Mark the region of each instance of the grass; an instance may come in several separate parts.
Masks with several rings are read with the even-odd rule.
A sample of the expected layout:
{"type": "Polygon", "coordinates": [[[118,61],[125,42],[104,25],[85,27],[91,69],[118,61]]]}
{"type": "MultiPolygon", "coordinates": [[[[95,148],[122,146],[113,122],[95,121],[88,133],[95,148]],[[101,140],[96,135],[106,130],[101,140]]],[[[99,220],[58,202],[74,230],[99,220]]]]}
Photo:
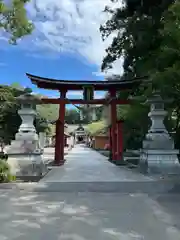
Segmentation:
{"type": "Polygon", "coordinates": [[[90,124],[87,125],[87,129],[91,135],[95,135],[99,133],[105,129],[106,127],[106,125],[104,121],[97,121],[99,122],[94,122],[90,124]]]}

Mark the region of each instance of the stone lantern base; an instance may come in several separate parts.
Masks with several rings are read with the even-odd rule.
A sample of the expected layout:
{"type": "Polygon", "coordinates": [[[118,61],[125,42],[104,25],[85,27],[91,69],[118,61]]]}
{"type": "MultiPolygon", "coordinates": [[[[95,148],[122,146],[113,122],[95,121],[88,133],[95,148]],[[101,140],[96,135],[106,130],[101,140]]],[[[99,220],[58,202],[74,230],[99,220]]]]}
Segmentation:
{"type": "Polygon", "coordinates": [[[44,175],[47,171],[47,168],[45,164],[44,163],[43,158],[41,153],[30,153],[32,154],[23,153],[19,154],[21,153],[15,154],[12,153],[8,154],[8,164],[10,165],[11,173],[12,175],[18,177],[16,178],[21,178],[28,177],[29,180],[33,180],[34,177],[40,177],[44,175]]]}
{"type": "Polygon", "coordinates": [[[179,161],[177,155],[179,154],[179,150],[173,149],[172,150],[168,149],[143,149],[140,153],[140,170],[146,173],[173,174],[179,174],[180,172],[180,166],[179,161]]]}
{"type": "Polygon", "coordinates": [[[40,148],[39,150],[38,141],[38,136],[36,133],[30,132],[24,133],[20,132],[16,134],[15,139],[11,143],[10,147],[7,152],[8,154],[8,163],[10,166],[12,176],[13,175],[20,178],[27,177],[28,177],[30,181],[35,176],[40,176],[44,175],[47,170],[46,169],[45,164],[43,158],[43,153],[40,148]]]}

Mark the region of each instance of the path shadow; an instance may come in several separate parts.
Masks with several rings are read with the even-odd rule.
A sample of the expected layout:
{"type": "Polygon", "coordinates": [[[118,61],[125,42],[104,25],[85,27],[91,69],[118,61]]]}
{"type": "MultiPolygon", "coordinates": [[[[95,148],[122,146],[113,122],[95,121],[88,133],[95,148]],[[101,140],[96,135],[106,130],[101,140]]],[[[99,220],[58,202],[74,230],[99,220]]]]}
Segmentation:
{"type": "Polygon", "coordinates": [[[180,229],[180,193],[168,194],[169,193],[165,194],[157,195],[153,196],[153,198],[161,207],[163,211],[171,215],[171,218],[174,223],[174,227],[180,229]]]}
{"type": "MultiPolygon", "coordinates": [[[[152,205],[147,195],[137,194],[125,194],[83,193],[62,193],[54,192],[34,193],[26,191],[1,191],[0,200],[0,235],[1,239],[36,240],[42,239],[63,240],[110,240],[121,239],[126,240],[143,239],[150,240],[154,239],[163,240],[167,240],[171,238],[167,231],[167,227],[172,229],[173,225],[171,222],[165,225],[161,222],[153,212],[152,205]]],[[[179,236],[180,232],[174,230],[172,237],[179,236]]]]}

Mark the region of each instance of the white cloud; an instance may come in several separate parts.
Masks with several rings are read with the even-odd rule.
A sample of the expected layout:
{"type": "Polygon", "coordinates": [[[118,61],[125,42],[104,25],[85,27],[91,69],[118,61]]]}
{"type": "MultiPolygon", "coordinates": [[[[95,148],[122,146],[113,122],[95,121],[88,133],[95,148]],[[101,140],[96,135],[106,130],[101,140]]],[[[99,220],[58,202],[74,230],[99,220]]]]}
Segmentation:
{"type": "MultiPolygon", "coordinates": [[[[34,43],[34,47],[40,50],[49,50],[57,52],[76,52],[82,56],[91,63],[96,65],[100,69],[103,57],[105,54],[105,50],[107,46],[112,42],[112,38],[110,38],[104,42],[101,40],[101,36],[99,30],[100,24],[104,23],[108,18],[107,14],[103,12],[105,6],[113,3],[109,0],[40,0],[33,0],[27,5],[28,13],[33,21],[36,27],[36,29],[33,34],[30,38],[34,43]]],[[[110,72],[118,74],[118,73],[122,73],[122,60],[116,62],[113,69],[110,72]]]]}
{"type": "Polygon", "coordinates": [[[110,69],[109,69],[105,72],[101,72],[100,68],[99,67],[99,71],[95,72],[93,72],[94,75],[99,76],[103,76],[106,80],[106,77],[112,76],[114,74],[121,75],[123,72],[123,66],[122,68],[123,64],[123,57],[117,60],[113,63],[113,67],[110,69]]]}

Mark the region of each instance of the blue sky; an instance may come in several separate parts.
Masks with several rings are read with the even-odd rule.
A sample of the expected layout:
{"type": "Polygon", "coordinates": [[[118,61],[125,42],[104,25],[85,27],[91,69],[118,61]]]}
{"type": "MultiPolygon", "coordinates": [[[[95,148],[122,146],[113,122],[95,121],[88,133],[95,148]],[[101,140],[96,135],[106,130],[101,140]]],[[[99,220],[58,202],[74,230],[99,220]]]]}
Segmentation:
{"type": "MultiPolygon", "coordinates": [[[[112,35],[108,40],[103,43],[99,30],[99,26],[107,20],[108,16],[102,12],[106,5],[112,4],[110,0],[85,0],[81,1],[77,0],[31,0],[29,4],[26,6],[29,19],[34,23],[35,29],[31,36],[26,37],[20,40],[16,46],[10,46],[7,42],[8,39],[5,33],[0,32],[0,84],[10,84],[16,82],[20,83],[23,87],[31,87],[33,91],[51,97],[57,96],[57,92],[38,89],[32,84],[25,74],[26,72],[45,77],[60,79],[83,80],[103,80],[105,75],[101,73],[100,69],[105,50],[112,41],[112,35]]],[[[122,60],[115,62],[113,69],[107,73],[121,74],[122,70],[122,60]]],[[[74,98],[80,98],[80,92],[69,92],[67,97],[74,98]]],[[[105,94],[97,92],[95,97],[99,98],[105,94]]]]}
{"type": "MultiPolygon", "coordinates": [[[[76,54],[60,53],[59,56],[50,57],[45,58],[38,56],[35,57],[27,54],[26,51],[22,50],[17,47],[8,46],[8,50],[1,52],[1,57],[4,61],[1,61],[0,70],[0,84],[11,84],[15,82],[23,86],[32,88],[34,92],[40,93],[46,95],[50,97],[57,96],[55,95],[59,94],[54,91],[39,89],[34,85],[32,85],[30,80],[25,75],[26,72],[41,76],[53,78],[57,79],[78,80],[92,80],[96,79],[98,80],[102,80],[105,78],[102,76],[95,76],[94,72],[98,71],[98,67],[92,63],[88,64],[81,56],[77,56],[76,54]]],[[[80,96],[79,92],[70,92],[68,95],[72,98],[76,98],[80,96]]]]}

